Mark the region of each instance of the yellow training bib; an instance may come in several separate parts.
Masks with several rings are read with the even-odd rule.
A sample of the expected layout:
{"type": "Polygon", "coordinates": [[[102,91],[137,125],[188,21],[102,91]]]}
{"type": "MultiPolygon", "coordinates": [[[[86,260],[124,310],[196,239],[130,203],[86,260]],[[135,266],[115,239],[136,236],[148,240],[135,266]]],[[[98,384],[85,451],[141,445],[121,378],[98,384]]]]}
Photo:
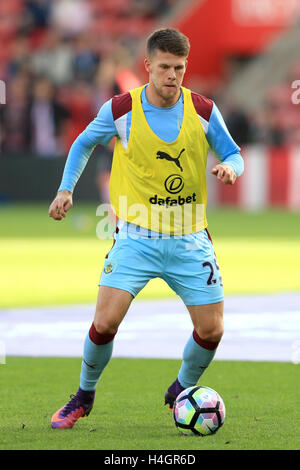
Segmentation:
{"type": "MultiPolygon", "coordinates": [[[[193,104],[190,90],[182,87],[184,106],[184,114],[180,132],[176,140],[170,143],[161,140],[151,129],[146,119],[141,102],[141,93],[144,86],[130,91],[132,99],[132,114],[130,136],[126,150],[118,137],[116,141],[114,152],[110,183],[110,195],[112,207],[118,218],[157,232],[173,235],[181,235],[199,231],[207,227],[206,212],[207,195],[206,184],[206,168],[209,146],[201,123],[193,104]]],[[[167,125],[162,121],[161,126],[167,125]]]]}

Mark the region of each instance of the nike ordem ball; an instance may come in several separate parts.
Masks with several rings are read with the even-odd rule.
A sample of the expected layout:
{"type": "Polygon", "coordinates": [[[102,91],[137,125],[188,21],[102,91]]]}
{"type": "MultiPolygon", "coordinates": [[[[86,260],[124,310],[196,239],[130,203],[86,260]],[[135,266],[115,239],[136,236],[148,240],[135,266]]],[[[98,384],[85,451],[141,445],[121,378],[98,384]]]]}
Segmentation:
{"type": "Polygon", "coordinates": [[[202,386],[193,386],[182,391],[177,397],[173,407],[173,416],[175,424],[179,431],[186,435],[192,435],[205,436],[213,434],[223,425],[225,418],[225,405],[220,395],[214,390],[208,387],[202,386]]]}

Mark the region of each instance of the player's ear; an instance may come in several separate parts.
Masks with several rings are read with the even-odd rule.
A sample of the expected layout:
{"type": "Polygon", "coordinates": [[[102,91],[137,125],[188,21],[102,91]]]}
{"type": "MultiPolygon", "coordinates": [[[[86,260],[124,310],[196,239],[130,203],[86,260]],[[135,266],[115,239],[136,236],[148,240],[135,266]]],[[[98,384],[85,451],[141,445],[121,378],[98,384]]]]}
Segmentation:
{"type": "Polygon", "coordinates": [[[150,72],[150,69],[151,63],[148,57],[147,56],[144,60],[144,64],[145,68],[148,73],[150,72]]]}

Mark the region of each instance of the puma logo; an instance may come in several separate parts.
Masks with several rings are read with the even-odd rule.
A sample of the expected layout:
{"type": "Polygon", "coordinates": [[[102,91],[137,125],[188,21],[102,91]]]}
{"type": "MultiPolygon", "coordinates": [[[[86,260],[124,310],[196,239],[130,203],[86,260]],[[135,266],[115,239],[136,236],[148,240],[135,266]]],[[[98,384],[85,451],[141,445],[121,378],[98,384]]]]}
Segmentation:
{"type": "Polygon", "coordinates": [[[89,367],[93,369],[95,369],[95,365],[91,364],[90,364],[84,359],[83,358],[83,362],[89,367]]]}
{"type": "Polygon", "coordinates": [[[161,151],[158,151],[156,155],[157,155],[156,158],[159,159],[165,159],[169,161],[173,161],[180,170],[183,171],[183,169],[180,164],[179,159],[181,155],[185,150],[186,149],[182,149],[178,156],[175,158],[171,157],[170,155],[165,152],[161,151]]]}

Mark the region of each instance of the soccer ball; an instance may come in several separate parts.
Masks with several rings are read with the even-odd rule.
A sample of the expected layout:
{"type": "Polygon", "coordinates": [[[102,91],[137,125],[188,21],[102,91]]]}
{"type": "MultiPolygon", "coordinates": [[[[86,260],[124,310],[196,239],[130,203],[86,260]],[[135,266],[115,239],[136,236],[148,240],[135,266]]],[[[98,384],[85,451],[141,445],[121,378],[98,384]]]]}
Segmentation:
{"type": "Polygon", "coordinates": [[[175,424],[179,431],[186,435],[197,435],[204,436],[213,434],[223,425],[225,418],[225,406],[223,401],[219,394],[214,390],[208,387],[202,386],[192,386],[182,391],[177,397],[173,407],[173,416],[175,424]]]}

